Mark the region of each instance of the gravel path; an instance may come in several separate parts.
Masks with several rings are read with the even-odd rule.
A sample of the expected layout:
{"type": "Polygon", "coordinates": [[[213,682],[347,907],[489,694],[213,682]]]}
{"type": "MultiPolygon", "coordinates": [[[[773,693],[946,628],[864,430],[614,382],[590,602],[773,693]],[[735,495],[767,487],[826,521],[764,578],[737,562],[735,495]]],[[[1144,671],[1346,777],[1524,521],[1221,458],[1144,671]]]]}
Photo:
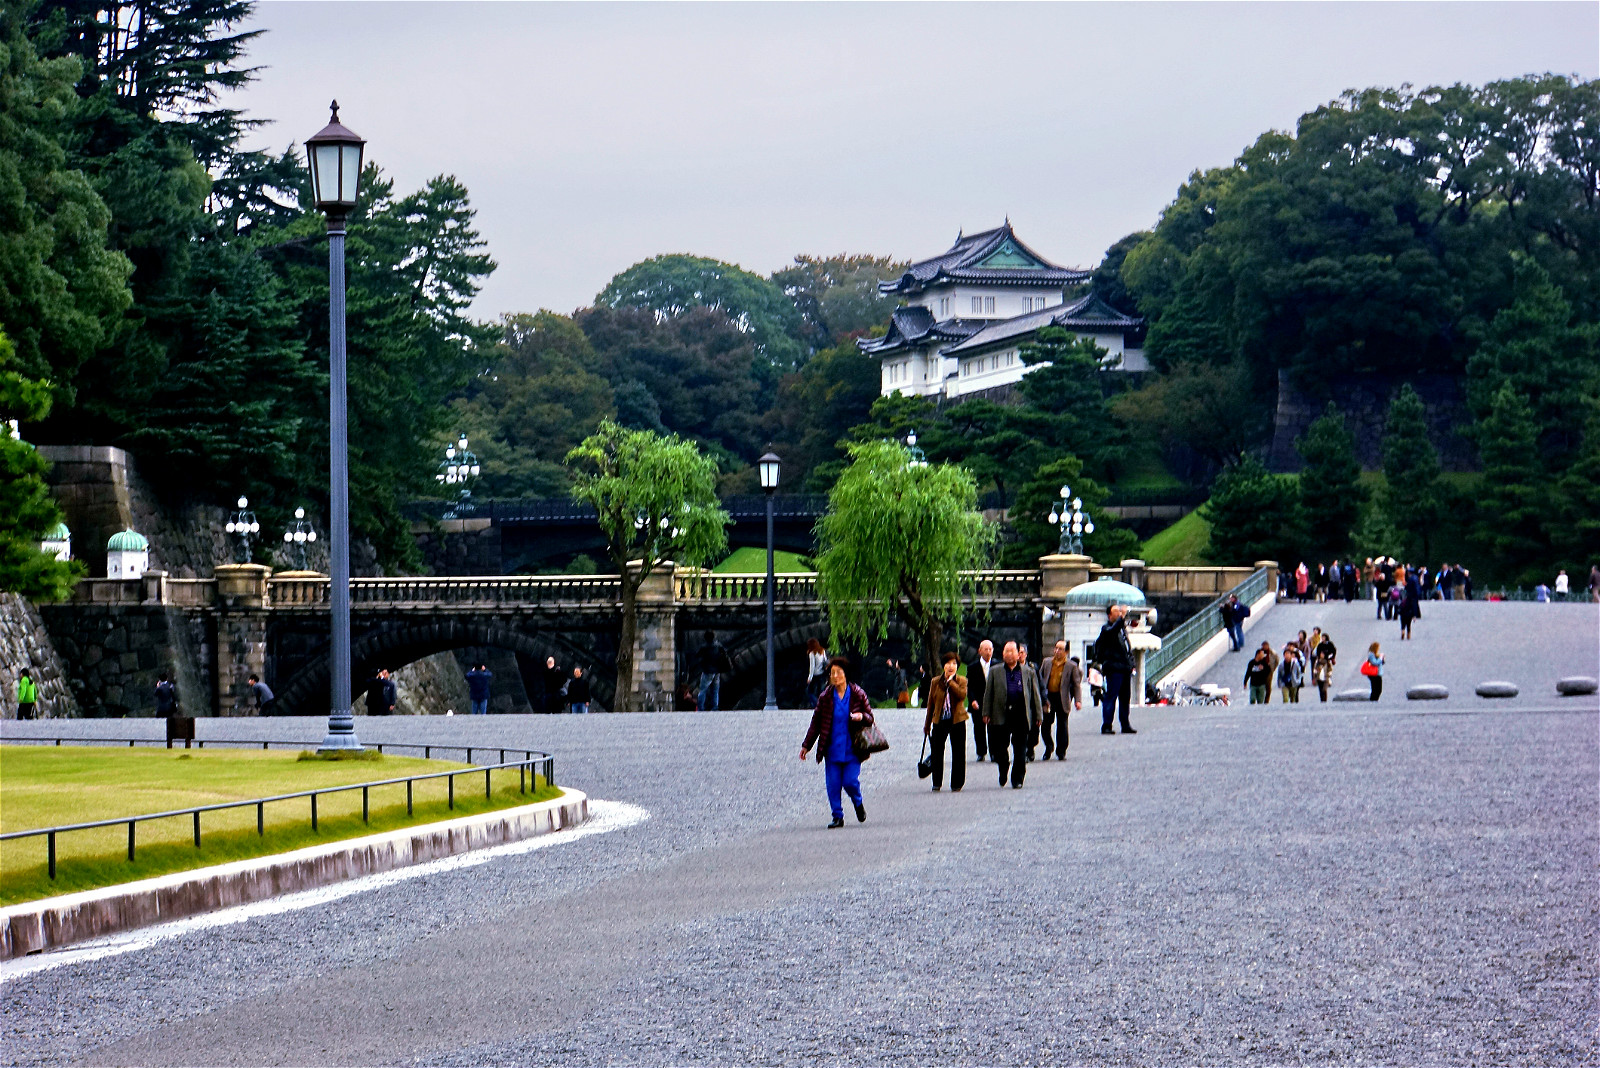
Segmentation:
{"type": "MultiPolygon", "coordinates": [[[[1545,707],[1464,704],[1451,715],[1416,714],[1415,704],[1136,712],[1137,736],[1101,736],[1080,712],[1068,761],[1033,765],[1024,791],[996,788],[991,765],[972,766],[966,791],[931,795],[914,774],[915,715],[884,714],[894,749],[865,765],[868,823],[827,832],[820,770],[796,760],[803,713],[357,720],[363,739],[511,742],[556,752],[559,781],[652,811],[645,824],[465,870],[410,880],[313,909],[202,931],[123,956],[35,973],[6,984],[0,1006],[5,1061],[28,1064],[930,1063],[1596,1063],[1600,954],[1599,705],[1587,698],[1545,707]]],[[[299,731],[310,742],[322,733],[314,721],[203,721],[206,737],[299,731]]],[[[72,723],[72,728],[115,733],[156,723],[72,723]]],[[[5,725],[8,734],[57,724],[5,725]]]]}

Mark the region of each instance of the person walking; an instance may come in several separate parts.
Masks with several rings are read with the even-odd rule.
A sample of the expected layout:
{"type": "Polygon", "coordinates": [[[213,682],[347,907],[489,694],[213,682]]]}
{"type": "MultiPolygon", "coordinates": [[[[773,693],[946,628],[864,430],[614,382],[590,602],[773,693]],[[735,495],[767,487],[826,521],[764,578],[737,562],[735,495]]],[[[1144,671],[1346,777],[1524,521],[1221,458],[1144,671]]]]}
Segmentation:
{"type": "MultiPolygon", "coordinates": [[[[1131,676],[1134,662],[1131,647],[1126,633],[1127,607],[1117,604],[1107,605],[1107,621],[1095,643],[1095,654],[1105,678],[1104,701],[1102,707],[1102,734],[1111,735],[1114,713],[1120,708],[1120,729],[1123,734],[1137,733],[1131,726],[1129,719],[1131,676]]],[[[1239,605],[1241,609],[1248,611],[1247,606],[1239,605]]]]}
{"type": "Polygon", "coordinates": [[[1289,643],[1284,648],[1277,676],[1284,703],[1299,703],[1299,695],[1303,684],[1305,663],[1297,644],[1289,643]]]}
{"type": "Polygon", "coordinates": [[[490,698],[493,674],[487,667],[486,663],[479,663],[465,675],[469,690],[470,710],[472,715],[486,715],[490,698]]]}
{"type": "Polygon", "coordinates": [[[1219,610],[1223,624],[1230,638],[1231,652],[1241,651],[1243,647],[1243,638],[1242,623],[1251,613],[1250,607],[1240,602],[1236,595],[1230,595],[1219,610]]]}
{"type": "MultiPolygon", "coordinates": [[[[166,671],[161,671],[158,676],[154,689],[155,716],[162,718],[177,716],[177,690],[166,671]]],[[[255,675],[249,676],[252,690],[257,679],[255,675]]]]}
{"type": "Polygon", "coordinates": [[[1268,641],[1263,641],[1257,650],[1264,654],[1268,665],[1268,674],[1266,691],[1263,697],[1262,703],[1270,704],[1272,693],[1272,681],[1279,669],[1279,657],[1268,641]]]}
{"type": "MultiPolygon", "coordinates": [[[[702,711],[718,711],[721,675],[731,673],[731,664],[726,650],[716,638],[713,631],[707,630],[703,634],[704,642],[699,652],[700,670],[699,687],[699,706],[702,711]]],[[[571,700],[569,692],[569,705],[571,700]]]]}
{"type": "Polygon", "coordinates": [[[1357,596],[1358,581],[1359,575],[1357,565],[1352,561],[1345,561],[1342,570],[1341,577],[1344,600],[1347,604],[1353,602],[1357,596]]]}
{"type": "Polygon", "coordinates": [[[924,732],[931,740],[933,768],[932,791],[937,792],[942,788],[946,742],[950,749],[950,792],[958,792],[963,788],[965,779],[965,741],[966,725],[970,717],[967,708],[968,681],[958,674],[959,655],[952,651],[944,654],[941,674],[929,686],[924,732]]]}
{"type": "Polygon", "coordinates": [[[1568,599],[1568,595],[1570,591],[1570,581],[1566,571],[1563,569],[1559,571],[1555,581],[1554,589],[1556,600],[1564,602],[1568,599]]]}
{"type": "Polygon", "coordinates": [[[1376,702],[1380,699],[1383,687],[1383,669],[1385,661],[1380,651],[1380,643],[1374,641],[1369,648],[1369,652],[1363,662],[1361,669],[1362,674],[1368,676],[1371,686],[1371,701],[1376,702]]]}
{"type": "Polygon", "coordinates": [[[385,716],[392,715],[397,701],[397,688],[387,668],[380,668],[369,681],[366,696],[366,715],[371,716],[385,716]]]}
{"type": "Polygon", "coordinates": [[[828,656],[822,643],[816,638],[810,638],[807,643],[807,680],[805,690],[809,704],[814,705],[828,684],[828,656]]]}
{"type": "Polygon", "coordinates": [[[590,681],[581,666],[574,666],[571,677],[566,683],[566,700],[570,714],[588,714],[591,692],[590,681]]]}
{"type": "Polygon", "coordinates": [[[1420,605],[1422,594],[1417,577],[1407,568],[1402,568],[1398,575],[1401,597],[1398,614],[1400,619],[1402,640],[1411,640],[1412,623],[1421,616],[1420,605]]]}
{"type": "Polygon", "coordinates": [[[889,688],[897,708],[905,708],[910,706],[910,700],[906,672],[896,660],[889,658],[885,661],[889,688]]]}
{"type": "Polygon", "coordinates": [[[17,720],[33,720],[37,718],[38,695],[37,685],[32,676],[30,668],[24,667],[19,670],[16,686],[17,720]]]}
{"type": "Polygon", "coordinates": [[[1273,675],[1273,671],[1268,653],[1265,649],[1257,649],[1246,668],[1243,681],[1248,690],[1250,705],[1267,704],[1273,675]]]}
{"type": "Polygon", "coordinates": [[[969,665],[967,675],[969,706],[969,715],[975,720],[972,731],[975,745],[976,762],[984,762],[988,752],[987,732],[981,721],[983,703],[988,676],[993,662],[994,651],[993,642],[985,638],[978,646],[978,659],[969,665]]]}
{"type": "Polygon", "coordinates": [[[1002,649],[1002,663],[992,665],[986,681],[982,717],[989,734],[990,754],[997,766],[999,786],[1005,787],[1009,772],[1011,787],[1019,790],[1025,780],[1028,742],[1031,729],[1042,717],[1042,702],[1036,675],[1022,664],[1017,642],[1008,641],[1002,649]]]}
{"type": "Polygon", "coordinates": [[[875,721],[870,699],[861,687],[847,681],[848,662],[840,656],[830,661],[829,676],[830,685],[819,698],[798,757],[803,763],[815,744],[817,761],[825,765],[825,784],[832,815],[828,829],[842,828],[844,824],[841,792],[848,795],[854,805],[858,821],[865,822],[866,816],[860,785],[860,766],[866,757],[857,753],[854,746],[854,735],[875,721]]]}
{"type": "Polygon", "coordinates": [[[1041,667],[1046,701],[1043,715],[1042,738],[1044,745],[1044,759],[1048,760],[1055,753],[1064,753],[1069,741],[1067,717],[1070,706],[1070,698],[1063,695],[1070,675],[1071,662],[1067,655],[1067,646],[1065,640],[1058,640],[1055,644],[1052,657],[1041,667]]]}
{"type": "Polygon", "coordinates": [[[1314,650],[1312,664],[1312,678],[1318,690],[1321,702],[1327,703],[1332,678],[1333,669],[1336,664],[1337,650],[1333,640],[1324,635],[1314,650]]]}
{"type": "Polygon", "coordinates": [[[543,674],[545,712],[555,714],[562,712],[565,699],[566,674],[558,665],[555,656],[547,656],[543,674]]]}
{"type": "Polygon", "coordinates": [[[1295,571],[1294,580],[1294,586],[1299,604],[1306,604],[1311,583],[1309,570],[1305,562],[1301,561],[1295,571]]]}
{"type": "Polygon", "coordinates": [[[1315,603],[1325,603],[1329,584],[1329,578],[1327,566],[1319,562],[1315,578],[1315,603]]]}
{"type": "MultiPolygon", "coordinates": [[[[1589,585],[1590,597],[1593,602],[1600,603],[1600,563],[1591,566],[1589,585]]],[[[1466,580],[1468,589],[1470,592],[1470,572],[1468,572],[1466,580]]]]}

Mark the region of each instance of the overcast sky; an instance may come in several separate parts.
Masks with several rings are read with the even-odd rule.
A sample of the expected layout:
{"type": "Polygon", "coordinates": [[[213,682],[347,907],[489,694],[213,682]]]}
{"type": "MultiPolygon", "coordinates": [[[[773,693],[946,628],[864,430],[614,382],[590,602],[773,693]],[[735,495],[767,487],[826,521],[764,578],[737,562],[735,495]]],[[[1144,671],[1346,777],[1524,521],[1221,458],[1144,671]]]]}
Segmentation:
{"type": "Polygon", "coordinates": [[[403,193],[444,172],[467,185],[498,268],[476,302],[478,315],[585,306],[615,273],[656,253],[687,252],[730,261],[765,275],[800,253],[862,252],[918,259],[944,251],[958,231],[994,227],[1006,216],[1038,252],[1063,264],[1091,266],[1120,235],[1150,227],[1191,170],[1226,164],[1267,128],[1291,129],[1297,117],[1351,87],[1483,82],[1537,71],[1600,77],[1600,4],[1581,3],[665,4],[385,3],[261,2],[254,17],[259,80],[230,103],[272,123],[256,135],[257,144],[281,149],[322,127],[331,97],[403,193]]]}

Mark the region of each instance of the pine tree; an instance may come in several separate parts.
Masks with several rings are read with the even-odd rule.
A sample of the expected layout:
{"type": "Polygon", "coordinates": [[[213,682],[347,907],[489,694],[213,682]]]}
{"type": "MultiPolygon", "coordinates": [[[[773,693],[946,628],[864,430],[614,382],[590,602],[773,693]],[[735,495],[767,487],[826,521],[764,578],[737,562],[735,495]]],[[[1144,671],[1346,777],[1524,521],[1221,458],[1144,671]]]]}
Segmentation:
{"type": "Polygon", "coordinates": [[[23,375],[9,339],[0,331],[0,590],[19,594],[32,600],[61,600],[84,570],[80,561],[60,561],[40,550],[40,543],[61,519],[45,478],[48,466],[31,444],[10,437],[8,421],[31,422],[44,418],[52,402],[49,384],[23,375]]]}
{"type": "Polygon", "coordinates": [[[1300,554],[1304,536],[1300,523],[1299,491],[1291,480],[1274,476],[1254,456],[1247,456],[1237,464],[1225,469],[1214,481],[1210,497],[1201,509],[1201,515],[1211,527],[1207,558],[1224,564],[1240,566],[1264,559],[1274,559],[1282,563],[1300,554]]]}
{"type": "Polygon", "coordinates": [[[1536,566],[1548,552],[1541,528],[1552,504],[1538,454],[1537,427],[1530,404],[1508,380],[1494,394],[1488,416],[1477,424],[1475,433],[1484,466],[1482,490],[1471,536],[1484,550],[1501,576],[1512,581],[1530,580],[1538,574],[1536,566]]]}
{"type": "Polygon", "coordinates": [[[1425,405],[1411,385],[1407,382],[1391,401],[1387,414],[1383,447],[1383,468],[1387,484],[1382,497],[1383,513],[1406,538],[1408,551],[1420,551],[1420,559],[1431,559],[1431,532],[1443,514],[1440,490],[1440,466],[1438,454],[1428,437],[1425,405]]]}
{"type": "Polygon", "coordinates": [[[1359,482],[1360,467],[1355,457],[1353,439],[1337,406],[1331,400],[1323,415],[1313,422],[1303,437],[1296,439],[1295,445],[1305,464],[1299,480],[1301,521],[1313,552],[1342,555],[1346,552],[1366,499],[1366,492],[1359,482]]]}

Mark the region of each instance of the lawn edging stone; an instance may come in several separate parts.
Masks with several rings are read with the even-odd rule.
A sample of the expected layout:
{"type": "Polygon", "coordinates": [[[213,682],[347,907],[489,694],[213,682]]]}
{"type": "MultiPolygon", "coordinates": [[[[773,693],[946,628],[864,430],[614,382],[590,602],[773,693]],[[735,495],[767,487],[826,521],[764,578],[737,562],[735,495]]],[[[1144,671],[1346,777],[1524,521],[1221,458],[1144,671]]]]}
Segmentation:
{"type": "Polygon", "coordinates": [[[297,850],[22,903],[0,909],[0,959],[10,959],[132,929],[315,888],[485,848],[516,842],[577,826],[589,818],[586,794],[567,788],[560,797],[528,805],[312,846],[297,850]]]}

